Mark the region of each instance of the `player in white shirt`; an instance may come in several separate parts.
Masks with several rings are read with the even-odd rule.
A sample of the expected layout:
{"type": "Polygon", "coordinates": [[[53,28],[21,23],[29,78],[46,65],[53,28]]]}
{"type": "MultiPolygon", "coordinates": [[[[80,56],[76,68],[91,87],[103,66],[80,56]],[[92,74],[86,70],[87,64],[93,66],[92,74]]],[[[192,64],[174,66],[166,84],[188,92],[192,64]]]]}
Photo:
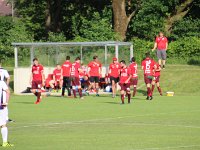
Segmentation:
{"type": "Polygon", "coordinates": [[[9,86],[10,79],[10,75],[9,75],[8,71],[3,68],[2,67],[0,62],[0,72],[1,76],[0,79],[1,81],[5,81],[8,86],[9,86]]]}
{"type": "MultiPolygon", "coordinates": [[[[0,65],[0,80],[5,82],[9,88],[10,76],[7,70],[2,67],[1,62],[0,65]]],[[[10,122],[14,122],[14,120],[7,118],[7,121],[10,122]]]]}
{"type": "Polygon", "coordinates": [[[0,123],[2,138],[3,142],[2,147],[9,147],[14,145],[12,143],[11,145],[8,141],[8,129],[6,123],[7,125],[8,111],[7,107],[8,105],[10,92],[8,87],[4,81],[0,81],[0,123]]]}

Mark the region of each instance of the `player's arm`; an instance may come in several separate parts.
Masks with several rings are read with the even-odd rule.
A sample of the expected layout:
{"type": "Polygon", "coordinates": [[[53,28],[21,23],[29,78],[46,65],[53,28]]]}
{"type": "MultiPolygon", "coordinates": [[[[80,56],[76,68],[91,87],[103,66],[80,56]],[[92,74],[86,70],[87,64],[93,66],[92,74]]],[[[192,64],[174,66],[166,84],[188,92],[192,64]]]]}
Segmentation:
{"type": "Polygon", "coordinates": [[[7,70],[5,71],[6,83],[9,87],[10,77],[10,76],[7,70]]]}
{"type": "Polygon", "coordinates": [[[44,87],[45,83],[45,79],[44,70],[41,71],[42,77],[42,84],[44,87]]]}
{"type": "Polygon", "coordinates": [[[168,48],[168,42],[166,42],[166,51],[168,48]]]}
{"type": "Polygon", "coordinates": [[[63,68],[61,68],[61,75],[60,79],[63,80],[63,68]]]}
{"type": "Polygon", "coordinates": [[[154,48],[151,50],[154,51],[157,47],[157,42],[154,43],[154,48]]]}
{"type": "Polygon", "coordinates": [[[6,93],[6,102],[5,102],[1,105],[6,106],[7,106],[9,101],[10,95],[10,91],[7,85],[5,85],[7,84],[3,82],[3,91],[7,92],[6,93]]]}
{"type": "Polygon", "coordinates": [[[100,78],[102,75],[102,65],[101,67],[100,65],[99,70],[100,78]]]}

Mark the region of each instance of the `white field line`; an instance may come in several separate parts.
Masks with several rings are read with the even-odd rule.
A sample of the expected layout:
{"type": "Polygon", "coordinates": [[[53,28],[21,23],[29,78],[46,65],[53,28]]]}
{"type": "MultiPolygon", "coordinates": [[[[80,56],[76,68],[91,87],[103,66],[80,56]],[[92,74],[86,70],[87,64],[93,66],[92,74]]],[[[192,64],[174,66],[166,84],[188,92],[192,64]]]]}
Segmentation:
{"type": "Polygon", "coordinates": [[[178,146],[166,147],[150,148],[136,149],[130,149],[133,150],[157,150],[170,149],[177,149],[182,148],[180,149],[185,148],[189,148],[200,147],[200,145],[184,145],[180,146],[182,145],[178,146]]]}
{"type": "MultiPolygon", "coordinates": [[[[107,121],[120,119],[129,118],[140,117],[156,115],[164,115],[171,114],[184,113],[199,112],[200,110],[195,110],[193,111],[188,111],[190,112],[182,111],[178,112],[164,113],[156,113],[141,115],[124,116],[118,117],[109,118],[97,119],[84,120],[76,121],[57,122],[47,123],[42,123],[27,125],[23,125],[16,127],[10,127],[11,129],[22,128],[37,127],[52,126],[56,125],[79,124],[90,124],[88,123],[93,124],[89,122],[92,122],[98,124],[98,121],[107,121]]],[[[154,126],[152,125],[161,126],[176,127],[193,128],[200,128],[199,126],[190,126],[184,125],[186,126],[182,125],[169,125],[157,124],[153,124],[137,123],[124,123],[124,124],[125,125],[143,125],[154,126]]],[[[105,123],[107,122],[103,123],[101,124],[107,124],[105,123]]],[[[123,124],[122,122],[118,124],[123,124]]]]}

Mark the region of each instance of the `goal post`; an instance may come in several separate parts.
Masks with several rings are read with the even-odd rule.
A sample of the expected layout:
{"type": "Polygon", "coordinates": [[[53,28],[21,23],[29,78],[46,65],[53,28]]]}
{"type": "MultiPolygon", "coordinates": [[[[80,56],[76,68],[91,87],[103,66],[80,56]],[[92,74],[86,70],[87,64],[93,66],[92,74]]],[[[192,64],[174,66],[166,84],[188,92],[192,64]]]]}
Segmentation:
{"type": "Polygon", "coordinates": [[[115,57],[119,60],[125,59],[128,62],[133,55],[133,46],[131,42],[124,42],[108,41],[103,42],[46,42],[24,43],[12,43],[14,50],[15,61],[14,78],[14,93],[19,94],[28,87],[30,86],[28,82],[29,82],[29,78],[31,73],[31,67],[33,58],[36,57],[38,58],[40,63],[44,66],[45,77],[54,70],[56,64],[62,64],[65,60],[65,58],[68,54],[73,62],[78,55],[81,59],[81,63],[83,63],[86,65],[91,61],[93,56],[97,55],[99,59],[103,66],[102,72],[104,76],[108,69],[108,65],[112,62],[112,58],[115,57]]]}

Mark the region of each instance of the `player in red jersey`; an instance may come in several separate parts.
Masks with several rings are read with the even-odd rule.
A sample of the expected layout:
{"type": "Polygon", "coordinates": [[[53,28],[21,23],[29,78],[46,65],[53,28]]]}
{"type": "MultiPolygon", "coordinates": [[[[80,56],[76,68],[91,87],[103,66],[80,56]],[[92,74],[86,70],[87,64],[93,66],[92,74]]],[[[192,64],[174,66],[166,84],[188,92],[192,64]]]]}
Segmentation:
{"type": "Polygon", "coordinates": [[[131,71],[132,78],[131,79],[131,83],[133,86],[134,87],[133,92],[133,98],[135,96],[137,91],[138,77],[137,70],[138,66],[136,62],[135,63],[135,59],[133,56],[131,59],[131,65],[130,63],[129,67],[131,71]]]}
{"type": "Polygon", "coordinates": [[[37,58],[34,58],[33,61],[32,72],[30,78],[30,83],[32,86],[32,90],[31,88],[32,93],[34,93],[37,98],[36,102],[35,103],[35,104],[39,104],[41,101],[41,88],[45,85],[44,70],[42,65],[40,64],[39,63],[37,58]]]}
{"type": "Polygon", "coordinates": [[[74,60],[76,61],[72,64],[71,79],[72,77],[72,88],[75,99],[76,97],[76,86],[78,86],[78,90],[80,98],[83,99],[82,92],[82,91],[81,85],[79,77],[79,72],[82,72],[80,62],[80,57],[78,57],[74,60]]]}
{"type": "Polygon", "coordinates": [[[148,52],[146,53],[146,57],[142,62],[142,66],[141,64],[143,71],[144,69],[144,79],[147,89],[147,98],[145,99],[150,100],[148,99],[152,100],[153,99],[151,90],[150,86],[151,87],[152,80],[154,75],[154,68],[155,62],[154,60],[150,58],[150,53],[148,52]]]}
{"type": "Polygon", "coordinates": [[[109,67],[109,71],[110,81],[112,85],[112,97],[114,98],[116,96],[117,82],[119,82],[119,75],[121,66],[120,65],[117,61],[117,58],[114,57],[113,59],[113,63],[111,63],[109,67]]]}
{"type": "Polygon", "coordinates": [[[60,89],[61,89],[61,88],[63,84],[63,80],[61,78],[61,67],[58,63],[56,66],[56,67],[53,72],[53,78],[54,84],[57,90],[60,89]]]}
{"type": "Polygon", "coordinates": [[[153,95],[154,88],[156,83],[156,85],[158,90],[161,96],[162,96],[162,91],[159,83],[160,75],[161,68],[159,64],[157,62],[154,67],[154,72],[155,72],[153,81],[152,82],[152,90],[151,88],[152,92],[153,95]]]}
{"type": "Polygon", "coordinates": [[[96,96],[99,96],[98,92],[99,90],[99,79],[101,75],[102,67],[102,66],[98,59],[98,56],[94,56],[93,58],[93,62],[92,60],[88,65],[88,74],[90,82],[91,83],[88,89],[88,91],[92,88],[96,89],[96,96]]]}
{"type": "Polygon", "coordinates": [[[71,96],[71,78],[70,80],[71,74],[71,69],[72,65],[70,61],[70,56],[66,56],[66,61],[63,63],[61,71],[61,79],[63,79],[62,91],[62,95],[64,98],[65,88],[67,88],[68,92],[68,96],[71,96]]]}
{"type": "Polygon", "coordinates": [[[121,61],[120,62],[121,67],[120,72],[120,77],[119,84],[121,87],[121,99],[123,105],[124,103],[124,99],[125,95],[124,95],[125,93],[125,91],[128,96],[128,103],[130,103],[131,96],[130,91],[130,80],[132,76],[131,77],[131,72],[130,70],[126,65],[125,61],[123,60],[121,61]]]}

